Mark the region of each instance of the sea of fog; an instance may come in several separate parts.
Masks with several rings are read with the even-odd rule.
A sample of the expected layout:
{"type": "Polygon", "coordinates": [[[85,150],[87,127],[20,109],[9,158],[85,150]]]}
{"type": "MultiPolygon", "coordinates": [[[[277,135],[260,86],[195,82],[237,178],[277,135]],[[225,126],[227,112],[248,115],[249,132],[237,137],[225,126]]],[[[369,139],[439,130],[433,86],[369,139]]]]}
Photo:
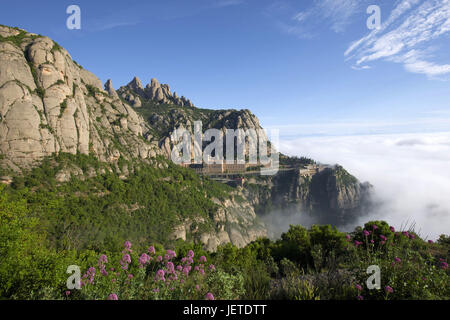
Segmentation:
{"type": "MultiPolygon", "coordinates": [[[[361,225],[371,219],[384,219],[397,228],[415,223],[415,228],[422,237],[435,240],[441,234],[450,234],[450,132],[444,133],[342,136],[280,138],[279,145],[279,150],[285,154],[309,157],[321,163],[341,165],[363,182],[368,180],[374,187],[376,199],[382,201],[382,205],[346,229],[350,230],[357,225],[361,225]]],[[[277,226],[287,230],[289,224],[298,223],[309,225],[312,221],[298,221],[294,216],[277,226]]],[[[273,220],[274,225],[282,222],[273,220]]]]}

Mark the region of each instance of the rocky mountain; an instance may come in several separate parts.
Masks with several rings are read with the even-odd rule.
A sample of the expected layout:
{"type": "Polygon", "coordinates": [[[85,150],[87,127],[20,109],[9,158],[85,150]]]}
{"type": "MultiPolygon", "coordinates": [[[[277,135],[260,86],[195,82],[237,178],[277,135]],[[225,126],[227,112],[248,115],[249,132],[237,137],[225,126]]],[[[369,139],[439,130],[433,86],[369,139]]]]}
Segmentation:
{"type": "Polygon", "coordinates": [[[149,125],[128,105],[124,103],[116,96],[104,90],[101,82],[97,77],[74,62],[68,52],[49,38],[29,33],[22,30],[1,26],[0,32],[0,151],[3,157],[2,165],[18,172],[22,166],[29,167],[44,157],[58,152],[93,154],[103,161],[115,161],[121,156],[129,158],[149,159],[161,153],[157,144],[145,140],[151,140],[149,125]]]}
{"type": "Polygon", "coordinates": [[[292,170],[281,170],[276,176],[260,177],[252,177],[248,179],[244,193],[246,197],[254,207],[257,214],[262,217],[276,213],[282,217],[284,216],[292,218],[296,215],[302,214],[307,216],[316,223],[344,226],[354,221],[368,211],[373,204],[371,197],[372,187],[368,182],[362,183],[340,166],[327,166],[312,164],[295,166],[292,170]]]}
{"type": "MultiPolygon", "coordinates": [[[[66,50],[47,37],[30,33],[20,29],[0,26],[0,165],[3,172],[2,182],[9,184],[15,175],[23,174],[26,170],[38,166],[47,157],[62,153],[87,155],[108,164],[107,169],[81,168],[76,165],[62,166],[56,174],[58,183],[64,183],[74,179],[91,179],[108,171],[117,173],[120,179],[126,180],[133,174],[136,163],[155,167],[162,171],[168,169],[167,160],[173,147],[170,137],[175,128],[182,127],[192,131],[194,121],[202,121],[203,129],[214,128],[224,131],[228,129],[262,129],[257,117],[248,110],[213,110],[196,108],[189,99],[171,92],[169,86],[154,79],[144,87],[137,77],[116,91],[110,79],[103,85],[97,77],[74,61],[66,50]]],[[[187,218],[177,217],[172,224],[172,238],[191,239],[196,242],[204,244],[208,250],[214,250],[218,245],[229,242],[242,246],[268,233],[266,229],[257,216],[273,208],[284,208],[302,211],[306,208],[312,214],[320,215],[325,222],[343,223],[360,212],[370,188],[358,181],[341,168],[325,169],[306,176],[302,172],[302,167],[298,166],[289,171],[283,171],[274,177],[249,179],[245,188],[236,188],[227,199],[209,198],[216,204],[214,212],[207,217],[200,215],[187,218]],[[198,227],[207,224],[208,228],[198,227]]],[[[138,202],[137,207],[149,216],[155,213],[138,202]]],[[[160,180],[161,184],[173,185],[172,178],[160,180]]]]}
{"type": "Polygon", "coordinates": [[[119,88],[118,93],[120,97],[134,107],[141,107],[142,103],[141,99],[151,100],[157,103],[164,104],[171,104],[179,106],[194,107],[193,103],[188,99],[183,96],[179,97],[175,91],[172,95],[170,88],[168,84],[160,84],[157,79],[153,78],[149,84],[144,88],[139,78],[134,77],[132,81],[125,86],[119,88]]]}

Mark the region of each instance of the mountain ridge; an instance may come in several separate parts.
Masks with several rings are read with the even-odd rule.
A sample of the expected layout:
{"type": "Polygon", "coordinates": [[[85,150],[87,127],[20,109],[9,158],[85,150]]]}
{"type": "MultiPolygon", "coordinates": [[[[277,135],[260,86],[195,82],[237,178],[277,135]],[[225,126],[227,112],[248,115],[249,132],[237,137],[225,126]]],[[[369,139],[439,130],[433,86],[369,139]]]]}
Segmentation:
{"type": "MultiPolygon", "coordinates": [[[[91,156],[110,165],[108,170],[116,172],[121,179],[125,180],[135,173],[132,169],[136,162],[155,167],[162,171],[167,169],[173,144],[170,138],[175,129],[183,127],[192,132],[193,121],[202,121],[204,129],[215,128],[224,131],[228,129],[262,129],[258,119],[250,110],[217,110],[196,108],[191,101],[170,91],[170,87],[154,79],[144,87],[137,77],[125,86],[115,90],[111,79],[104,84],[92,73],[84,69],[72,59],[69,53],[50,38],[26,32],[22,29],[0,26],[0,164],[4,171],[15,175],[38,166],[44,159],[63,153],[91,156]]],[[[259,185],[248,180],[244,188],[236,189],[238,197],[217,202],[220,207],[206,221],[204,217],[201,223],[211,225],[209,229],[197,235],[196,241],[213,251],[218,245],[229,242],[242,246],[266,234],[263,224],[258,221],[255,204],[270,201],[277,208],[282,206],[286,198],[300,212],[305,211],[313,215],[320,210],[324,216],[340,218],[328,221],[346,222],[361,211],[361,204],[369,187],[363,185],[354,177],[345,184],[336,183],[341,170],[335,167],[326,171],[326,176],[319,172],[307,180],[297,169],[288,185],[279,177],[275,177],[268,182],[270,196],[249,192],[250,185],[259,185]],[[283,191],[286,185],[291,191],[283,191]],[[323,203],[318,205],[310,205],[317,202],[323,203]]],[[[63,167],[56,174],[58,183],[65,183],[73,179],[88,179],[105,173],[96,170],[92,175],[73,166],[69,168],[63,167]]],[[[192,233],[193,219],[179,220],[174,226],[173,237],[185,239],[192,233]]],[[[161,183],[170,185],[170,179],[161,183]]],[[[299,169],[303,163],[295,163],[299,169]]],[[[176,174],[186,174],[181,171],[176,174]]]]}

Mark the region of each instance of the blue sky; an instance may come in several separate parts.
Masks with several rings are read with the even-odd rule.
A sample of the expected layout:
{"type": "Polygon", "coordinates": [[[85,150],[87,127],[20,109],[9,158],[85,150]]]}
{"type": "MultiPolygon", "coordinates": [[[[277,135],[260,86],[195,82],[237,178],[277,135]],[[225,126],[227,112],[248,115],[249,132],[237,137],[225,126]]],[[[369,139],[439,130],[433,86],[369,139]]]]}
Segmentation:
{"type": "Polygon", "coordinates": [[[201,0],[159,1],[41,1],[4,2],[0,14],[0,23],[20,27],[32,32],[49,36],[68,50],[76,61],[97,75],[104,82],[111,77],[116,88],[127,83],[136,75],[146,84],[154,77],[170,85],[172,90],[189,98],[199,107],[212,108],[250,108],[260,119],[263,126],[280,128],[282,135],[319,135],[447,131],[450,125],[450,2],[443,0],[279,0],[201,0]],[[81,30],[67,30],[66,25],[66,7],[75,3],[81,7],[81,30]],[[365,11],[372,3],[381,7],[381,30],[369,30],[365,24],[369,16],[365,11]]]}

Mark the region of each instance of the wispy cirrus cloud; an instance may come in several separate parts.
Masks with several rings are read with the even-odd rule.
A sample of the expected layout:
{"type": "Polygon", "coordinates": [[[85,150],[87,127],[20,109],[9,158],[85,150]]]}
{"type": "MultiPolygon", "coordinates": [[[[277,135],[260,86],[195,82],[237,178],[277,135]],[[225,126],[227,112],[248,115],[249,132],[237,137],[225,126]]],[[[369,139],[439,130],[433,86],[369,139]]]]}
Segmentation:
{"type": "Polygon", "coordinates": [[[284,32],[295,35],[301,38],[312,38],[318,34],[318,29],[325,27],[337,33],[343,33],[351,21],[353,16],[364,7],[364,3],[368,0],[311,0],[309,6],[301,9],[298,2],[285,0],[274,2],[266,11],[273,15],[282,17],[277,22],[278,27],[284,32]]]}
{"type": "Polygon", "coordinates": [[[430,77],[440,76],[450,73],[450,64],[436,62],[435,54],[440,47],[431,45],[439,39],[450,34],[450,1],[446,0],[401,0],[395,7],[379,29],[375,29],[365,36],[351,44],[345,53],[347,59],[355,61],[354,67],[361,68],[371,62],[381,60],[402,64],[407,71],[414,73],[424,74],[430,77]]]}
{"type": "Polygon", "coordinates": [[[215,1],[213,4],[214,7],[226,7],[238,5],[242,4],[245,2],[242,0],[217,0],[219,1],[215,1]]]}

